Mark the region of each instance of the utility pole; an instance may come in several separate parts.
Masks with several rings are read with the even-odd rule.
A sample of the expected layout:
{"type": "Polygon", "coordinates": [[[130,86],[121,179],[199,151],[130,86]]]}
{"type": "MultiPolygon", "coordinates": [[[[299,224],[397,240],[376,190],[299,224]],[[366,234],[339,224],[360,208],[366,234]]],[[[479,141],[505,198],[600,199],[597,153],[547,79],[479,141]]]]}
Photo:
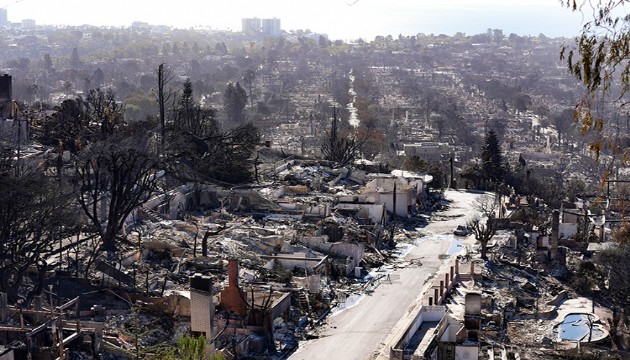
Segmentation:
{"type": "Polygon", "coordinates": [[[396,225],[397,203],[397,177],[394,177],[393,196],[393,219],[391,228],[390,233],[390,241],[392,241],[393,243],[394,237],[394,233],[396,225]]]}
{"type": "Polygon", "coordinates": [[[450,178],[449,187],[450,189],[453,185],[454,181],[454,160],[452,155],[449,159],[450,167],[450,178]]]}
{"type": "Polygon", "coordinates": [[[159,111],[161,131],[161,153],[164,149],[165,139],[165,108],[164,87],[165,83],[164,78],[164,64],[159,64],[158,69],[158,95],[159,111]]]}

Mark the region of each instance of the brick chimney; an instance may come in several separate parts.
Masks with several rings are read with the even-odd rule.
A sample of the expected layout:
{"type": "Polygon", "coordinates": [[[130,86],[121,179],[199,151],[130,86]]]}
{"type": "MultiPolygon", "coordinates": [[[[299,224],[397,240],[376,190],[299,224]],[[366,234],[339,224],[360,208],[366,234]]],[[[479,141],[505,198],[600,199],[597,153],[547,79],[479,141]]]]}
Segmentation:
{"type": "Polygon", "coordinates": [[[239,269],[238,260],[236,259],[229,259],[228,262],[228,286],[230,287],[234,286],[238,287],[238,277],[239,269]]]}
{"type": "Polygon", "coordinates": [[[243,316],[247,315],[247,309],[243,293],[239,287],[238,282],[238,278],[239,268],[237,259],[228,259],[228,286],[221,291],[221,307],[227,311],[243,316]]]}

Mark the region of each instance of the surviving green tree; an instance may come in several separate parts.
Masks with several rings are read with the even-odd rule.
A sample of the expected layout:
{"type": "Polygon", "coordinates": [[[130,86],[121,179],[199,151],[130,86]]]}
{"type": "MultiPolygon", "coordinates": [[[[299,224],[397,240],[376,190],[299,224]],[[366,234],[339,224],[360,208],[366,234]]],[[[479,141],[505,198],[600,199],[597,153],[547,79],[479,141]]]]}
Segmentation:
{"type": "Polygon", "coordinates": [[[235,84],[230,82],[228,83],[223,95],[223,105],[227,120],[228,127],[238,126],[245,122],[245,118],[244,109],[247,104],[247,95],[245,91],[238,82],[235,84]]]}
{"type": "Polygon", "coordinates": [[[503,181],[505,174],[505,167],[504,160],[496,133],[491,129],[486,136],[482,148],[481,161],[482,159],[482,171],[485,182],[489,181],[497,185],[503,181]]]}

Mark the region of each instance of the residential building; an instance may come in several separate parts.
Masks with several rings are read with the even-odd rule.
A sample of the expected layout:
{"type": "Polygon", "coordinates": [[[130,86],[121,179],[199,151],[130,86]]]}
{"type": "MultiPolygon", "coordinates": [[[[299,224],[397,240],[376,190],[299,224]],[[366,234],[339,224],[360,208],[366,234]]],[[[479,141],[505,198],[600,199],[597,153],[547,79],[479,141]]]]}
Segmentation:
{"type": "Polygon", "coordinates": [[[260,33],[261,29],[261,20],[258,18],[243,18],[242,21],[242,32],[245,33],[252,34],[256,34],[260,33]]]}
{"type": "Polygon", "coordinates": [[[447,143],[429,142],[420,143],[404,144],[404,152],[405,156],[416,156],[421,158],[427,161],[439,161],[446,160],[453,154],[453,150],[447,143]]]}
{"type": "Polygon", "coordinates": [[[5,9],[0,9],[0,27],[5,27],[9,25],[7,13],[7,10],[5,9]]]}
{"type": "Polygon", "coordinates": [[[36,21],[33,19],[23,19],[21,23],[21,27],[24,29],[34,29],[36,26],[36,21]]]}
{"type": "Polygon", "coordinates": [[[266,35],[275,36],[280,36],[281,34],[281,20],[276,18],[271,18],[273,19],[263,19],[262,22],[262,33],[266,35]]]}
{"type": "Polygon", "coordinates": [[[131,25],[131,29],[136,32],[149,31],[151,30],[151,25],[150,27],[149,23],[140,21],[133,21],[131,25]]]}

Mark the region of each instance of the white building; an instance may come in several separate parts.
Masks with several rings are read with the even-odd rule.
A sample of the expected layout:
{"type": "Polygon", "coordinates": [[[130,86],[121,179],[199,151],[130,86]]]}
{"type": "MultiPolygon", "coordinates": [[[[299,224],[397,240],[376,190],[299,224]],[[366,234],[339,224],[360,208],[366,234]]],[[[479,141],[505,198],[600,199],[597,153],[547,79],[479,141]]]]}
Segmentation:
{"type": "Polygon", "coordinates": [[[260,33],[261,29],[261,20],[258,18],[243,18],[242,21],[242,32],[245,33],[256,34],[260,33]]]}
{"type": "Polygon", "coordinates": [[[263,19],[262,22],[262,33],[266,35],[275,36],[280,36],[281,34],[281,20],[276,18],[271,18],[273,19],[263,19]]]}
{"type": "Polygon", "coordinates": [[[429,142],[420,143],[404,144],[404,154],[407,156],[416,156],[423,159],[427,161],[437,161],[446,160],[453,154],[453,149],[447,143],[429,142]]]}
{"type": "Polygon", "coordinates": [[[0,9],[0,27],[4,27],[9,25],[8,21],[7,10],[5,9],[0,9]]]}
{"type": "Polygon", "coordinates": [[[24,29],[34,29],[36,26],[36,21],[33,19],[23,19],[21,23],[21,27],[24,29]]]}

